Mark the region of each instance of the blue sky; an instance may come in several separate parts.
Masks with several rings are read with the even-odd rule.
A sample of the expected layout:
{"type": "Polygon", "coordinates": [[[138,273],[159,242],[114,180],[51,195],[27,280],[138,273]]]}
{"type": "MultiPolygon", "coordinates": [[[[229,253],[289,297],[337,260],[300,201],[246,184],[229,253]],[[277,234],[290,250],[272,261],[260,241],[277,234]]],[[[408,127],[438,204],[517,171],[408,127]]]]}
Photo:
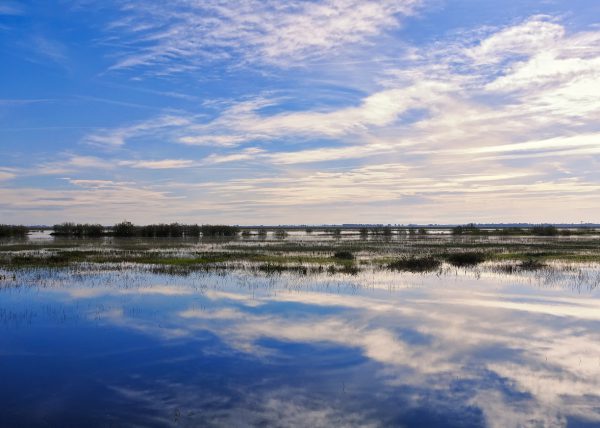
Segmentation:
{"type": "Polygon", "coordinates": [[[396,223],[528,221],[533,222],[600,221],[600,3],[595,0],[499,1],[453,0],[249,0],[237,1],[206,0],[0,1],[0,223],[50,224],[64,220],[109,223],[127,219],[141,223],[168,221],[254,224],[371,222],[396,223]]]}

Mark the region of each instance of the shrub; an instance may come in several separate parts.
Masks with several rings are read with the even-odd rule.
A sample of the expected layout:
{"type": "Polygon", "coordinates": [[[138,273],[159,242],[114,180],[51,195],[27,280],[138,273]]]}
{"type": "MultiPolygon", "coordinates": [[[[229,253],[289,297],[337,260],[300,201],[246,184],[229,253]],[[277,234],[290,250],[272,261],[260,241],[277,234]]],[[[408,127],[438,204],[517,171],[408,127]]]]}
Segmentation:
{"type": "Polygon", "coordinates": [[[430,256],[424,257],[408,257],[402,258],[393,262],[388,265],[388,268],[395,270],[413,272],[425,272],[434,270],[438,269],[441,264],[440,261],[430,256]]]}
{"type": "Polygon", "coordinates": [[[338,251],[334,253],[334,258],[344,260],[354,260],[355,256],[349,251],[338,251]]]}
{"type": "Polygon", "coordinates": [[[478,264],[483,262],[486,258],[485,254],[477,252],[466,252],[462,253],[458,253],[450,254],[447,258],[449,263],[455,266],[470,266],[478,264]]]}

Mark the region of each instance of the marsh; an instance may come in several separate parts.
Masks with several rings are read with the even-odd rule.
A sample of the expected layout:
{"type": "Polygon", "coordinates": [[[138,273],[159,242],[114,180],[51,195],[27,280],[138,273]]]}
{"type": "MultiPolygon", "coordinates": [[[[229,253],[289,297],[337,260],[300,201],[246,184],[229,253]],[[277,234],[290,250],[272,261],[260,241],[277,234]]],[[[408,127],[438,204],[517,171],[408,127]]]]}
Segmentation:
{"type": "Polygon", "coordinates": [[[586,241],[570,241],[559,252],[560,240],[508,239],[498,243],[451,238],[338,239],[325,234],[303,232],[283,238],[275,236],[228,240],[68,239],[52,238],[3,242],[0,275],[0,395],[3,405],[0,426],[434,426],[460,427],[536,425],[557,426],[593,426],[600,423],[600,270],[586,241]],[[430,269],[388,269],[387,262],[409,254],[426,260],[430,269]],[[455,264],[441,255],[473,252],[485,247],[486,260],[471,264],[455,264]],[[588,255],[576,261],[552,257],[570,246],[588,255]],[[537,252],[542,263],[532,265],[507,256],[518,250],[526,258],[537,252]]]}

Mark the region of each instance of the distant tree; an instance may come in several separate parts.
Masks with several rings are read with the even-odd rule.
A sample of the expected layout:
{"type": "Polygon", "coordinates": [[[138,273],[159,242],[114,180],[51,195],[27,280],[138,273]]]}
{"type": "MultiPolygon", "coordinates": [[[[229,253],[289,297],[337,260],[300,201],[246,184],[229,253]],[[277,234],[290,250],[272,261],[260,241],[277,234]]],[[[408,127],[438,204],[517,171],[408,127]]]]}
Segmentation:
{"type": "Polygon", "coordinates": [[[104,235],[104,226],[97,224],[77,224],[69,222],[64,222],[66,223],[58,224],[53,226],[53,235],[61,236],[84,237],[99,237],[104,235]]]}
{"type": "Polygon", "coordinates": [[[202,237],[234,237],[238,234],[240,230],[238,226],[218,225],[202,225],[201,227],[202,237]]]}
{"type": "Polygon", "coordinates": [[[286,230],[282,229],[276,229],[274,233],[275,238],[279,239],[283,239],[287,237],[288,234],[286,230]]]}
{"type": "Polygon", "coordinates": [[[136,226],[131,223],[132,222],[126,221],[113,225],[113,235],[119,237],[132,237],[136,235],[136,226]]]}
{"type": "Polygon", "coordinates": [[[0,224],[0,237],[22,237],[27,235],[29,231],[27,227],[20,225],[12,225],[0,224]]]}
{"type": "Polygon", "coordinates": [[[535,226],[531,228],[531,232],[533,235],[546,236],[555,236],[559,234],[558,230],[555,226],[551,225],[538,225],[540,226],[535,226]]]}

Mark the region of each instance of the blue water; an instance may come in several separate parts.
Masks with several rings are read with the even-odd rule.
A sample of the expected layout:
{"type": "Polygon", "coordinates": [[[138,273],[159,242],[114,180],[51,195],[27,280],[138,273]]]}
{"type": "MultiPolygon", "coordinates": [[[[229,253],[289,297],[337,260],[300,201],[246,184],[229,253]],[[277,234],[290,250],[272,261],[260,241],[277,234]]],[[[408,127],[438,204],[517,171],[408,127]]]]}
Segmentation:
{"type": "Polygon", "coordinates": [[[441,427],[600,426],[600,293],[597,287],[600,274],[595,268],[559,273],[529,273],[522,276],[455,270],[442,275],[419,275],[369,271],[358,275],[264,276],[241,272],[221,273],[196,273],[186,276],[152,274],[139,269],[31,270],[0,280],[0,427],[167,426],[437,426],[441,427]]]}

